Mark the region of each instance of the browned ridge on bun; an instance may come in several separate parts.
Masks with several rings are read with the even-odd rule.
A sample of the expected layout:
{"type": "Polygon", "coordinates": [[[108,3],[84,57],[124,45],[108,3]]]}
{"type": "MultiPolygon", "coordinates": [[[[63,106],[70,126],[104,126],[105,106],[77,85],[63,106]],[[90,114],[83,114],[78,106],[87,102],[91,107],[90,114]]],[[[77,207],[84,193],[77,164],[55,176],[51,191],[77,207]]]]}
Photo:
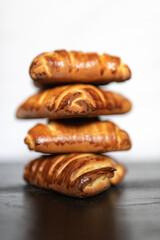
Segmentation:
{"type": "Polygon", "coordinates": [[[129,68],[126,64],[122,63],[120,57],[111,56],[107,54],[98,55],[97,53],[84,53],[81,51],[73,51],[60,50],[56,51],[43,53],[35,58],[32,63],[30,67],[30,76],[34,81],[35,85],[40,86],[45,86],[51,84],[81,83],[102,84],[106,84],[114,81],[119,82],[125,81],[131,77],[131,72],[129,68]]]}
{"type": "Polygon", "coordinates": [[[123,179],[125,174],[125,170],[124,166],[115,161],[108,157],[101,155],[92,154],[86,153],[82,154],[78,153],[76,154],[70,154],[51,156],[45,156],[30,162],[27,165],[24,172],[24,178],[28,183],[48,190],[52,190],[69,196],[81,198],[88,197],[95,195],[109,188],[111,184],[116,185],[120,183],[123,179]]]}
{"type": "Polygon", "coordinates": [[[47,89],[40,92],[32,96],[25,101],[18,109],[16,114],[17,118],[44,118],[55,119],[77,117],[93,117],[101,115],[120,114],[128,112],[131,108],[131,102],[120,94],[115,93],[107,91],[104,91],[97,87],[91,85],[79,84],[75,84],[73,85],[59,86],[51,89],[47,89]]]}
{"type": "Polygon", "coordinates": [[[76,121],[73,119],[68,119],[66,120],[59,120],[51,121],[47,124],[38,124],[29,131],[27,137],[25,138],[25,142],[31,150],[44,153],[62,153],[91,152],[107,152],[114,151],[127,150],[131,148],[131,141],[127,133],[123,130],[113,123],[108,121],[103,122],[95,119],[76,119],[76,121]]]}

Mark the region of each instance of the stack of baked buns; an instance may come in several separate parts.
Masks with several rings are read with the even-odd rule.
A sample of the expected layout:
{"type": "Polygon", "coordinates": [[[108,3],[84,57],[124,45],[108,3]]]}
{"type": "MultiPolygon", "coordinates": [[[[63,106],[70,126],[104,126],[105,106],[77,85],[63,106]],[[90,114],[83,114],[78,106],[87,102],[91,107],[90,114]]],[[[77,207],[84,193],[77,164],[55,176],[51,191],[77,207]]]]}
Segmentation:
{"type": "Polygon", "coordinates": [[[107,189],[112,185],[117,185],[123,180],[125,173],[125,167],[116,161],[102,154],[106,152],[128,150],[131,148],[131,142],[127,133],[112,122],[108,121],[101,121],[97,117],[101,115],[122,114],[131,110],[131,102],[126,98],[120,94],[100,89],[97,85],[107,84],[111,82],[121,82],[131,78],[131,72],[128,66],[122,63],[120,58],[111,56],[107,54],[88,53],[60,50],[58,51],[44,53],[36,57],[33,61],[30,67],[30,75],[37,87],[40,87],[40,91],[26,100],[17,110],[17,118],[27,119],[32,118],[45,118],[49,119],[47,124],[38,124],[29,130],[28,134],[25,139],[25,142],[31,150],[38,152],[49,154],[28,163],[24,171],[24,179],[30,184],[46,189],[55,191],[70,196],[83,198],[95,195],[107,189]]]}

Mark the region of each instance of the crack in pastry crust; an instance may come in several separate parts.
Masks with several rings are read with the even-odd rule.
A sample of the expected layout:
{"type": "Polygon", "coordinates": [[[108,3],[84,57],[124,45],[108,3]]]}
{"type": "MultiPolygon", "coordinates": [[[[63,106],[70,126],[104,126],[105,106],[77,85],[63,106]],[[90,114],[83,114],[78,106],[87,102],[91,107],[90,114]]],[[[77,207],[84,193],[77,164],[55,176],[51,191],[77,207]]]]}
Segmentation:
{"type": "Polygon", "coordinates": [[[102,90],[97,87],[91,85],[75,84],[73,85],[61,86],[50,89],[45,90],[38,93],[34,95],[29,98],[18,108],[17,113],[17,118],[43,118],[56,119],[60,118],[81,117],[91,117],[101,115],[120,114],[128,112],[131,108],[131,102],[120,94],[102,90]]]}
{"type": "Polygon", "coordinates": [[[31,78],[34,80],[35,85],[39,86],[43,86],[51,84],[72,83],[85,83],[100,84],[104,84],[115,81],[118,82],[125,81],[131,77],[131,72],[129,68],[126,64],[122,63],[120,58],[118,57],[111,56],[107,54],[98,55],[97,53],[87,53],[72,51],[69,52],[64,50],[58,50],[58,51],[42,53],[34,59],[31,65],[29,70],[31,78]]]}
{"type": "Polygon", "coordinates": [[[87,153],[83,154],[76,153],[78,154],[68,154],[45,157],[42,157],[28,163],[25,169],[24,174],[24,178],[27,182],[31,184],[45,189],[52,190],[56,191],[63,194],[75,197],[87,197],[95,195],[109,188],[111,184],[118,185],[123,179],[125,174],[125,170],[124,166],[120,164],[108,157],[102,155],[90,154],[87,153]]]}

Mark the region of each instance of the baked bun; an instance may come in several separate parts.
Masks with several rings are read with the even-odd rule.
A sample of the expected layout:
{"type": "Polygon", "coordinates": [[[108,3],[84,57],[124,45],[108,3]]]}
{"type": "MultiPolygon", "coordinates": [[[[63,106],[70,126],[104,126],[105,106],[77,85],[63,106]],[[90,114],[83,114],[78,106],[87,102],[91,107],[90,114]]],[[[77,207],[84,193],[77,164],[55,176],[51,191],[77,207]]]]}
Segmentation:
{"type": "Polygon", "coordinates": [[[101,115],[120,114],[128,112],[131,108],[131,102],[120,94],[102,90],[97,87],[91,85],[75,84],[73,85],[69,85],[56,87],[51,89],[47,89],[36,94],[32,96],[28,99],[18,108],[17,113],[17,118],[43,118],[56,119],[60,118],[83,117],[92,117],[101,115]]]}
{"type": "Polygon", "coordinates": [[[64,50],[58,50],[60,51],[49,52],[43,53],[35,58],[32,63],[29,70],[31,78],[34,80],[35,85],[40,86],[46,86],[52,84],[81,83],[102,84],[106,84],[114,81],[119,82],[125,81],[131,77],[131,72],[129,68],[126,64],[122,63],[120,58],[118,57],[111,56],[107,54],[98,55],[97,53],[84,53],[80,51],[72,51],[68,52],[64,50]]]}
{"type": "Polygon", "coordinates": [[[90,152],[105,152],[114,151],[127,150],[131,148],[131,142],[129,137],[127,133],[119,128],[119,127],[112,122],[106,121],[103,122],[96,119],[65,119],[63,120],[59,120],[51,121],[47,124],[37,124],[36,126],[29,130],[27,137],[25,139],[25,143],[28,144],[29,148],[38,152],[47,153],[61,153],[90,152]]]}
{"type": "Polygon", "coordinates": [[[109,188],[111,184],[117,185],[121,182],[125,174],[125,170],[123,166],[117,163],[110,158],[106,157],[107,156],[86,153],[82,154],[70,154],[42,157],[28,163],[25,169],[24,174],[24,178],[28,183],[48,190],[52,190],[69,196],[81,198],[85,197],[89,197],[97,194],[109,188]],[[122,168],[118,168],[119,165],[122,168]]]}

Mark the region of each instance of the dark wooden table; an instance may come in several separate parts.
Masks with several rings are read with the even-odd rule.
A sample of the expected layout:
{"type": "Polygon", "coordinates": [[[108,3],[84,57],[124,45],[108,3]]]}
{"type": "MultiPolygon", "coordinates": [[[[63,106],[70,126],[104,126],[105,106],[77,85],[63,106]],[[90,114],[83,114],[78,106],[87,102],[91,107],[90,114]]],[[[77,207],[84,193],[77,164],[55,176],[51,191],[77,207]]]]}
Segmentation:
{"type": "Polygon", "coordinates": [[[128,164],[128,173],[123,183],[118,187],[113,187],[109,190],[95,197],[82,200],[66,197],[58,194],[45,191],[25,184],[22,179],[23,164],[0,164],[0,240],[57,240],[66,239],[85,240],[94,239],[99,240],[104,239],[115,240],[119,239],[128,240],[160,240],[160,164],[156,163],[150,164],[128,164]]]}

